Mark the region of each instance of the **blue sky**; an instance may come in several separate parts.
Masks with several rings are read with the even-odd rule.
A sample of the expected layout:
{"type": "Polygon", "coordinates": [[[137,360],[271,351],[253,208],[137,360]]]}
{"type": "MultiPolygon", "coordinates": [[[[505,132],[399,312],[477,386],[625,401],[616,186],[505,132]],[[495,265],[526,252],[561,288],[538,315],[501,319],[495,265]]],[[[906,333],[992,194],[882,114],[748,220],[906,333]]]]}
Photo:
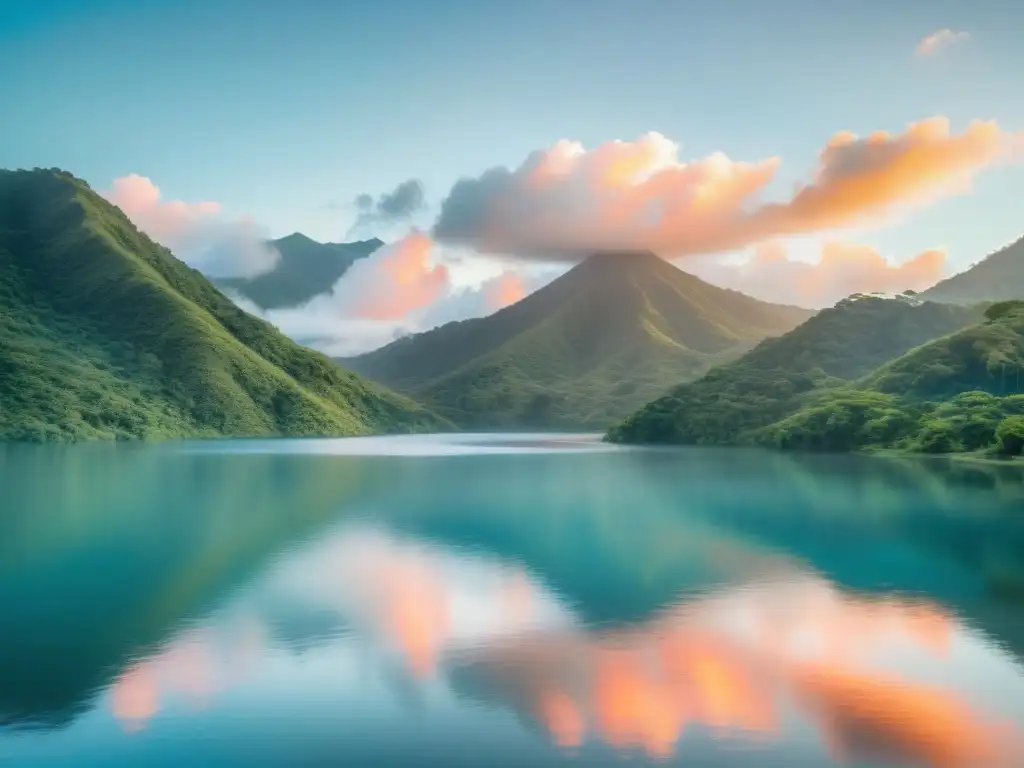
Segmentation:
{"type": "MultiPolygon", "coordinates": [[[[330,206],[365,192],[378,194],[411,177],[422,179],[434,209],[457,178],[496,165],[517,166],[529,152],[568,137],[589,146],[657,131],[682,144],[683,159],[722,150],[735,159],[783,158],[778,185],[785,189],[812,172],[820,148],[836,131],[902,130],[906,124],[936,114],[948,116],[958,132],[973,118],[995,119],[1007,130],[1024,130],[1024,5],[1014,0],[848,3],[801,0],[701,2],[635,0],[353,2],[234,0],[5,0],[0,3],[0,167],[62,166],[102,189],[129,172],[149,176],[169,199],[220,201],[228,214],[249,214],[277,237],[299,229],[319,239],[342,239],[353,213],[330,206]],[[925,59],[913,55],[918,40],[941,27],[967,31],[971,38],[925,59]]],[[[898,261],[927,248],[944,248],[958,267],[1024,233],[1024,170],[1019,166],[992,170],[978,177],[972,194],[944,199],[893,226],[865,233],[863,239],[898,261]]]]}

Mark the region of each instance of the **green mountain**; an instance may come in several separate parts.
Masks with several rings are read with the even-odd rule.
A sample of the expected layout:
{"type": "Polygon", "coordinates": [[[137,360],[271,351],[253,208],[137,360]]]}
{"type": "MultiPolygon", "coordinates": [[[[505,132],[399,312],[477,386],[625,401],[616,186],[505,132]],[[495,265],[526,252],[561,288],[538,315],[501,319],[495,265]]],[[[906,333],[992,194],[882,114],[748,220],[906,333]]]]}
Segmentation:
{"type": "Polygon", "coordinates": [[[602,428],[681,380],[695,379],[717,363],[737,357],[763,338],[789,331],[813,313],[809,310],[761,302],[737,292],[714,287],[649,253],[602,253],[587,259],[539,291],[488,317],[451,323],[425,333],[402,338],[374,352],[344,361],[353,370],[401,391],[409,392],[464,428],[602,428]]]}
{"type": "MultiPolygon", "coordinates": [[[[886,448],[936,453],[988,450],[1019,453],[1024,441],[1024,301],[991,305],[981,321],[946,335],[941,335],[979,310],[927,303],[917,306],[889,300],[885,312],[871,306],[885,300],[862,299],[831,310],[832,316],[863,329],[862,339],[872,338],[858,314],[868,310],[891,319],[876,326],[892,340],[901,336],[908,349],[853,382],[833,378],[824,366],[814,364],[821,359],[780,354],[786,346],[803,351],[797,340],[829,316],[826,312],[785,337],[763,344],[751,354],[645,407],[608,432],[612,441],[725,444],[758,444],[782,448],[839,451],[886,448]],[[930,328],[938,338],[918,346],[912,340],[930,328]],[[918,321],[913,327],[896,317],[914,312],[918,321]]],[[[824,330],[817,338],[829,338],[824,330]]]]}
{"type": "Polygon", "coordinates": [[[358,260],[366,257],[385,244],[377,238],[349,243],[319,243],[298,232],[285,237],[268,243],[280,253],[280,259],[273,270],[253,278],[222,278],[215,281],[219,288],[237,293],[264,309],[298,306],[319,294],[329,291],[337,280],[358,260]]]}
{"type": "Polygon", "coordinates": [[[892,299],[858,296],[844,300],[779,338],[766,340],[742,358],[714,369],[697,381],[684,384],[630,416],[610,432],[611,439],[624,442],[661,442],[690,444],[744,442],[749,432],[772,423],[793,411],[810,391],[865,376],[883,363],[927,341],[959,329],[980,318],[980,311],[932,302],[921,303],[905,297],[892,299]]]}
{"type": "Polygon", "coordinates": [[[990,255],[966,271],[941,282],[921,294],[923,298],[936,301],[967,304],[989,301],[1001,301],[1024,298],[1024,237],[990,255]]]}
{"type": "Polygon", "coordinates": [[[0,338],[0,439],[53,440],[201,435],[343,435],[434,427],[440,420],[412,402],[359,379],[316,352],[298,346],[268,324],[240,310],[204,278],[137,230],[123,214],[71,174],[57,170],[0,171],[0,338]]]}

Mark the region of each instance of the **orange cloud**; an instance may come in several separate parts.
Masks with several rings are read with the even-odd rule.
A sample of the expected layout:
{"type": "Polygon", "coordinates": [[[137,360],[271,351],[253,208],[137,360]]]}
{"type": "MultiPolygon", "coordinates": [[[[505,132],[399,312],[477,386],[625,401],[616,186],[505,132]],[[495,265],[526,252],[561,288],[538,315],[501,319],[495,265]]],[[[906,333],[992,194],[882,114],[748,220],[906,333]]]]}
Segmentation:
{"type": "Polygon", "coordinates": [[[920,40],[915,49],[917,55],[923,57],[930,56],[945,48],[960,42],[964,42],[970,38],[969,33],[962,31],[955,31],[945,28],[936,31],[926,36],[920,40]]]}
{"type": "Polygon", "coordinates": [[[1006,132],[993,122],[974,121],[960,134],[951,133],[948,119],[936,116],[911,125],[899,136],[880,131],[863,138],[842,131],[825,143],[813,181],[799,187],[786,201],[768,203],[759,201],[776,175],[780,161],[773,157],[753,163],[737,162],[720,153],[687,163],[678,159],[678,145],[659,133],[649,133],[632,142],[613,141],[589,150],[576,142],[563,141],[529,156],[518,169],[492,168],[479,177],[459,180],[446,198],[432,232],[441,243],[468,245],[483,251],[575,261],[598,250],[652,250],[666,257],[729,251],[784,236],[844,228],[883,217],[912,203],[926,202],[939,195],[963,192],[978,171],[1010,156],[1021,136],[1006,132]]]}
{"type": "Polygon", "coordinates": [[[415,676],[422,678],[431,677],[436,673],[439,656],[451,631],[449,596],[436,580],[435,575],[424,563],[398,561],[383,568],[378,585],[382,623],[386,632],[397,644],[407,664],[415,676]]]}
{"type": "Polygon", "coordinates": [[[450,287],[448,270],[445,265],[431,263],[432,240],[422,232],[414,231],[402,239],[380,249],[369,257],[356,262],[335,286],[336,300],[342,310],[354,317],[375,320],[396,320],[434,303],[447,293],[450,287]]]}
{"type": "Polygon", "coordinates": [[[684,264],[685,269],[714,284],[746,293],[760,299],[814,308],[830,306],[853,293],[899,293],[909,289],[918,291],[931,287],[946,275],[948,264],[945,253],[939,250],[927,250],[902,263],[891,263],[870,246],[834,242],[824,243],[816,263],[791,259],[784,246],[776,242],[769,242],[755,247],[753,254],[741,263],[728,263],[707,259],[693,259],[684,264]]]}
{"type": "Polygon", "coordinates": [[[141,730],[157,712],[159,708],[158,681],[156,671],[152,664],[144,662],[128,669],[120,675],[113,685],[111,696],[111,706],[114,717],[121,723],[124,730],[130,733],[141,730]]]}
{"type": "Polygon", "coordinates": [[[594,634],[552,632],[517,637],[475,651],[467,664],[478,686],[543,724],[557,745],[577,748],[591,735],[618,749],[638,748],[655,758],[670,758],[688,724],[742,732],[753,738],[777,738],[784,725],[784,702],[793,701],[839,759],[867,757],[936,768],[1016,765],[1021,756],[1018,730],[981,714],[954,688],[899,678],[874,666],[871,660],[892,643],[912,642],[925,652],[919,658],[946,661],[954,620],[934,605],[893,600],[877,602],[849,598],[816,581],[779,588],[783,593],[777,603],[743,594],[694,601],[657,620],[627,630],[594,634]],[[750,632],[736,631],[739,616],[750,632]]]}
{"type": "Polygon", "coordinates": [[[844,760],[867,758],[881,751],[914,759],[914,763],[935,768],[971,768],[978,766],[1010,768],[1021,755],[1016,752],[1011,762],[1010,753],[1015,752],[1012,730],[980,720],[975,711],[954,695],[942,689],[825,665],[809,664],[794,671],[794,687],[818,712],[826,737],[835,757],[844,760]]]}
{"type": "Polygon", "coordinates": [[[220,203],[207,201],[189,203],[177,200],[164,200],[160,190],[149,178],[135,174],[115,179],[111,189],[103,194],[112,203],[118,206],[137,227],[190,265],[212,277],[244,276],[251,277],[273,269],[281,255],[266,242],[265,233],[250,219],[227,220],[221,216],[222,209],[220,203]]]}
{"type": "Polygon", "coordinates": [[[773,236],[828,230],[859,223],[867,217],[886,213],[900,206],[963,190],[975,172],[1006,156],[1020,136],[1006,133],[993,121],[973,121],[961,135],[951,134],[948,119],[936,116],[910,125],[903,134],[894,136],[880,130],[863,139],[844,131],[833,136],[821,153],[815,181],[799,189],[789,202],[764,207],[754,215],[755,228],[773,236]]]}
{"type": "Polygon", "coordinates": [[[243,674],[246,667],[254,661],[251,644],[255,640],[262,651],[264,641],[262,631],[255,637],[250,626],[248,631],[235,636],[227,647],[218,649],[212,638],[201,631],[187,633],[178,638],[163,651],[129,666],[112,682],[110,705],[112,714],[126,732],[132,733],[142,730],[159,710],[162,701],[173,696],[184,696],[196,710],[208,705],[215,694],[223,689],[229,680],[230,670],[234,669],[236,675],[243,674]]]}
{"type": "Polygon", "coordinates": [[[486,313],[492,313],[517,302],[526,296],[528,291],[523,278],[515,271],[507,270],[498,276],[484,283],[481,290],[486,313]]]}

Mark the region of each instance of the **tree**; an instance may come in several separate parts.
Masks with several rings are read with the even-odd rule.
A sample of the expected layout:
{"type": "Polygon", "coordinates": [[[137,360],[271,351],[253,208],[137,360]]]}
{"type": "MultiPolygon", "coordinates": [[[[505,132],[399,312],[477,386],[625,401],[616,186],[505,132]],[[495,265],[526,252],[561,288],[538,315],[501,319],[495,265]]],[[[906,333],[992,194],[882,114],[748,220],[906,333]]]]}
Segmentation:
{"type": "Polygon", "coordinates": [[[1001,453],[1011,456],[1021,455],[1024,451],[1024,416],[1013,416],[1005,419],[998,425],[996,432],[997,443],[1001,453]]]}
{"type": "Polygon", "coordinates": [[[1010,314],[1020,311],[1024,311],[1024,301],[1016,300],[1010,300],[992,304],[984,313],[986,318],[990,321],[996,321],[1010,314]]]}

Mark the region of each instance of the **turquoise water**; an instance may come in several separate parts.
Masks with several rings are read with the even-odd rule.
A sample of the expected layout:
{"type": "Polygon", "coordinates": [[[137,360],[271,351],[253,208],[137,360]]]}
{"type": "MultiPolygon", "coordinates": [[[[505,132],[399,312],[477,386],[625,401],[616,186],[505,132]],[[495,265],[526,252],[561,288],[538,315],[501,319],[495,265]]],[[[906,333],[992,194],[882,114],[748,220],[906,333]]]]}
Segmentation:
{"type": "Polygon", "coordinates": [[[944,462],[788,455],[732,450],[626,450],[578,437],[516,435],[0,448],[0,764],[16,766],[509,766],[662,764],[707,767],[898,766],[969,768],[1024,765],[1024,474],[1018,469],[944,462]]]}

